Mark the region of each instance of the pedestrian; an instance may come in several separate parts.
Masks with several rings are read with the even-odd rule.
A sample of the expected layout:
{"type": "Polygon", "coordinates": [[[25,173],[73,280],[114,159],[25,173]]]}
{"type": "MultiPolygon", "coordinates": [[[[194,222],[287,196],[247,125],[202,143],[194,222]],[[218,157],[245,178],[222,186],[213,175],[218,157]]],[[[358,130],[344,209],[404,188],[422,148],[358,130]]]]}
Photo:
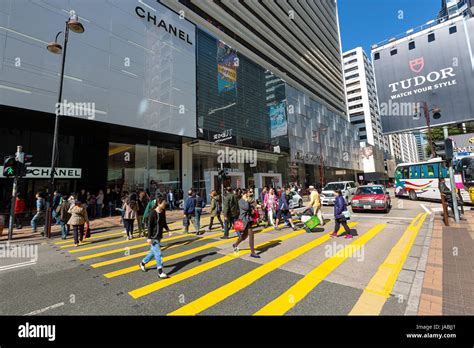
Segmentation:
{"type": "Polygon", "coordinates": [[[224,199],[223,209],[224,221],[224,233],[221,239],[229,239],[229,231],[235,220],[239,214],[239,209],[238,200],[236,195],[231,187],[227,187],[227,194],[224,199]]]}
{"type": "Polygon", "coordinates": [[[174,195],[175,197],[173,190],[170,188],[166,196],[169,209],[171,210],[169,211],[173,211],[175,207],[175,200],[174,195]]]}
{"type": "Polygon", "coordinates": [[[84,233],[84,225],[89,224],[89,220],[87,210],[84,205],[80,200],[75,200],[74,205],[67,211],[71,216],[67,223],[73,227],[74,239],[74,243],[77,248],[79,243],[83,241],[84,233]]]}
{"type": "Polygon", "coordinates": [[[81,189],[80,193],[77,196],[77,200],[78,200],[82,203],[83,207],[86,203],[87,201],[87,194],[85,189],[81,189]]]}
{"type": "MultiPolygon", "coordinates": [[[[37,225],[39,220],[45,217],[46,209],[46,202],[44,198],[43,197],[43,193],[37,191],[36,196],[36,212],[31,221],[32,233],[36,233],[37,229],[37,225]]],[[[45,235],[46,229],[46,223],[44,226],[44,231],[40,233],[43,237],[45,235]]]]}
{"type": "Polygon", "coordinates": [[[26,204],[20,193],[17,193],[14,210],[15,218],[15,225],[17,229],[21,229],[22,227],[22,219],[26,210],[26,204]]]}
{"type": "Polygon", "coordinates": [[[268,216],[268,222],[267,226],[272,226],[275,228],[276,226],[274,222],[274,217],[276,213],[277,205],[277,201],[278,201],[274,188],[270,188],[269,192],[265,195],[264,202],[264,206],[268,216]]]}
{"type": "Polygon", "coordinates": [[[265,186],[260,193],[258,203],[261,205],[263,213],[264,213],[263,220],[267,222],[267,228],[269,224],[269,223],[267,215],[267,210],[265,204],[264,205],[265,198],[268,194],[270,189],[268,188],[270,187],[265,186]]]}
{"type": "Polygon", "coordinates": [[[222,230],[224,229],[224,225],[221,216],[222,207],[220,194],[218,194],[216,190],[213,190],[210,195],[211,200],[210,207],[210,220],[208,228],[208,232],[211,232],[214,220],[214,218],[217,218],[221,225],[222,230]]]}
{"type": "Polygon", "coordinates": [[[138,201],[138,206],[137,219],[139,231],[139,237],[143,236],[144,238],[145,236],[145,228],[144,219],[145,211],[148,205],[149,201],[146,192],[142,190],[139,194],[138,201]]]}
{"type": "Polygon", "coordinates": [[[60,220],[57,211],[57,209],[60,204],[61,199],[62,195],[56,189],[53,194],[52,216],[52,222],[58,225],[60,224],[60,220]]]}
{"type": "Polygon", "coordinates": [[[324,226],[324,218],[322,212],[320,195],[317,189],[313,186],[309,186],[310,194],[310,201],[308,206],[311,210],[312,215],[317,215],[321,223],[321,226],[324,226]]]}
{"type": "Polygon", "coordinates": [[[204,208],[206,204],[205,197],[202,196],[198,193],[197,192],[195,198],[196,196],[195,216],[195,223],[197,231],[198,236],[199,235],[201,234],[200,229],[200,221],[202,213],[202,209],[204,208]]]}
{"type": "Polygon", "coordinates": [[[112,217],[116,207],[115,206],[116,198],[114,194],[116,194],[109,188],[107,188],[107,189],[104,202],[108,210],[108,213],[109,217],[112,217]]]}
{"type": "Polygon", "coordinates": [[[282,192],[279,200],[278,201],[278,209],[277,216],[275,224],[276,225],[275,229],[277,230],[281,229],[278,226],[280,221],[282,217],[289,222],[294,231],[295,229],[296,231],[296,226],[294,225],[289,206],[289,197],[290,191],[291,193],[290,187],[287,186],[282,192]]]}
{"type": "Polygon", "coordinates": [[[349,227],[347,224],[347,220],[343,212],[347,210],[347,206],[341,190],[336,190],[336,196],[334,204],[334,208],[335,224],[334,231],[329,235],[332,237],[337,237],[341,225],[343,226],[345,231],[345,239],[352,239],[353,236],[349,227]]]}
{"type": "Polygon", "coordinates": [[[140,269],[146,273],[146,264],[153,258],[155,258],[158,272],[158,278],[168,278],[167,274],[163,270],[162,250],[161,252],[160,242],[163,236],[163,230],[170,231],[166,221],[166,207],[167,203],[164,197],[161,197],[156,200],[156,205],[150,212],[148,223],[148,232],[147,243],[151,246],[150,251],[145,257],[139,265],[140,269]]]}
{"type": "Polygon", "coordinates": [[[139,209],[138,201],[138,197],[136,193],[132,193],[124,199],[123,212],[123,220],[128,240],[133,240],[134,222],[137,218],[138,214],[137,213],[139,209]]]}
{"type": "Polygon", "coordinates": [[[60,222],[61,230],[61,239],[65,240],[70,231],[70,226],[68,223],[69,219],[71,218],[71,214],[69,212],[70,207],[71,209],[71,205],[68,199],[68,195],[64,195],[61,200],[61,202],[57,209],[58,214],[60,222]]]}
{"type": "Polygon", "coordinates": [[[239,252],[238,245],[248,237],[249,237],[249,245],[251,253],[250,256],[254,258],[261,258],[255,251],[254,246],[254,233],[252,227],[252,220],[253,208],[250,202],[252,198],[247,190],[242,190],[242,196],[238,203],[239,205],[239,218],[243,224],[243,228],[236,243],[232,245],[234,252],[239,252]]]}
{"type": "Polygon", "coordinates": [[[183,221],[184,233],[188,233],[190,223],[194,223],[193,224],[195,228],[195,232],[198,234],[199,230],[195,224],[195,220],[194,219],[195,215],[196,203],[196,197],[194,194],[193,190],[190,189],[188,192],[188,198],[186,199],[183,211],[184,218],[183,221]]]}
{"type": "Polygon", "coordinates": [[[96,206],[96,199],[95,195],[90,192],[87,192],[87,205],[88,215],[90,219],[95,219],[97,207],[96,206]]]}
{"type": "Polygon", "coordinates": [[[99,190],[99,191],[96,197],[96,216],[97,218],[101,218],[103,213],[104,205],[104,200],[105,198],[103,190],[99,190]]]}

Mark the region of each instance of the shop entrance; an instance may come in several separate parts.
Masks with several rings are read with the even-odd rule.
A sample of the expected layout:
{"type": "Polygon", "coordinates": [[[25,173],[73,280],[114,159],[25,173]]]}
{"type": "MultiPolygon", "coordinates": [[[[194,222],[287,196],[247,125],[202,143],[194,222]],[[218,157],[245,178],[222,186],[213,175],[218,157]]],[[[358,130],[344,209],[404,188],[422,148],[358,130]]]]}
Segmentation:
{"type": "MultiPolygon", "coordinates": [[[[211,191],[216,190],[220,191],[221,189],[218,178],[218,171],[208,171],[204,173],[206,184],[206,197],[209,197],[211,191]],[[206,183],[211,183],[209,184],[206,183]]],[[[224,187],[228,187],[239,188],[243,187],[245,184],[245,172],[227,172],[228,179],[224,181],[224,187]]]]}
{"type": "Polygon", "coordinates": [[[262,188],[266,186],[275,188],[279,186],[281,187],[282,185],[282,175],[278,173],[256,173],[254,176],[255,183],[255,187],[258,195],[262,189],[262,188]]]}

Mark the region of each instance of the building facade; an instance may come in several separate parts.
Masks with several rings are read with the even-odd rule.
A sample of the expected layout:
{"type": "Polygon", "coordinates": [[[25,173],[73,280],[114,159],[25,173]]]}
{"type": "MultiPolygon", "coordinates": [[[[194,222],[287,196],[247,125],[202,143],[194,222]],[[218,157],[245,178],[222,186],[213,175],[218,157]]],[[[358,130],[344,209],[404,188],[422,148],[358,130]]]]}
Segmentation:
{"type": "MultiPolygon", "coordinates": [[[[289,182],[313,184],[321,180],[320,173],[328,180],[353,178],[359,169],[357,130],[346,121],[336,3],[332,1],[298,4],[277,1],[271,4],[233,3],[227,5],[201,1],[120,1],[76,3],[74,9],[86,29],[82,35],[70,32],[65,71],[62,105],[56,105],[59,81],[60,59],[46,50],[46,46],[62,28],[70,10],[68,0],[17,1],[7,0],[0,5],[0,84],[0,106],[4,121],[0,128],[1,137],[0,152],[6,155],[14,153],[17,145],[22,145],[25,152],[33,156],[33,166],[44,169],[40,174],[22,181],[20,190],[26,194],[47,189],[55,114],[60,113],[59,152],[58,167],[76,169],[79,175],[57,177],[57,187],[64,192],[104,189],[165,191],[169,188],[186,190],[192,187],[207,193],[218,188],[217,171],[222,167],[227,168],[230,179],[224,184],[239,187],[271,185],[280,186],[289,182]],[[237,16],[261,18],[262,10],[273,17],[272,21],[259,21],[258,26],[268,25],[267,30],[235,23],[237,16]],[[319,142],[304,143],[307,133],[311,133],[309,139],[314,140],[314,133],[323,134],[324,154],[319,158],[319,142]],[[283,22],[283,12],[288,11],[305,21],[283,22]],[[42,20],[40,29],[28,26],[33,20],[42,20]],[[303,59],[298,55],[307,50],[312,53],[303,59]],[[309,121],[311,128],[304,128],[309,121]]],[[[5,201],[11,187],[11,181],[0,177],[0,193],[5,201]]]]}

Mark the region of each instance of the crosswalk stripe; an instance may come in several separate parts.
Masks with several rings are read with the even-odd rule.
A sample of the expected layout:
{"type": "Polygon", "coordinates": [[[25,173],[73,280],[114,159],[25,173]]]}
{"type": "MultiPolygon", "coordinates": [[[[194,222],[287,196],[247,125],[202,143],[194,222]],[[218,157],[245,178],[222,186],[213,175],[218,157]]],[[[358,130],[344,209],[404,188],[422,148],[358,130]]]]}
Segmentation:
{"type": "Polygon", "coordinates": [[[338,252],[333,256],[323,262],[307,274],[299,281],[278,297],[259,310],[253,315],[283,315],[296,305],[299,302],[333,271],[349,257],[369,241],[382,230],[387,226],[384,224],[378,224],[361,236],[338,252]]]}
{"type": "MultiPolygon", "coordinates": [[[[149,250],[144,251],[136,254],[128,255],[121,257],[92,264],[91,263],[91,267],[98,268],[121,262],[139,257],[148,254],[149,250]]],[[[103,252],[96,254],[79,257],[80,260],[85,260],[119,252],[123,252],[127,250],[138,248],[146,247],[150,247],[148,243],[143,243],[136,246],[120,249],[116,249],[108,251],[103,252]]],[[[193,239],[185,240],[180,243],[176,245],[166,245],[162,247],[162,251],[178,247],[185,243],[191,243],[195,242],[209,239],[214,238],[221,235],[223,233],[218,233],[212,234],[193,239]]],[[[161,242],[169,241],[191,236],[197,236],[194,234],[178,236],[164,239],[163,238],[161,242]]]]}
{"type": "Polygon", "coordinates": [[[382,309],[390,295],[400,272],[406,260],[416,238],[428,214],[419,214],[410,224],[402,236],[391,250],[389,254],[380,266],[375,274],[371,279],[357,302],[352,309],[349,315],[379,315],[382,309]]]}
{"type": "MultiPolygon", "coordinates": [[[[99,238],[112,236],[123,235],[124,233],[123,229],[122,231],[118,232],[103,234],[99,234],[91,236],[88,240],[92,240],[99,239],[99,238]]],[[[64,240],[62,241],[53,243],[56,245],[61,245],[68,244],[68,247],[73,246],[74,246],[74,243],[69,240],[64,240]]]]}
{"type": "MultiPolygon", "coordinates": [[[[272,271],[307,252],[331,239],[330,235],[326,234],[318,238],[276,258],[271,261],[264,264],[227,284],[172,312],[167,315],[195,315],[211,307],[248,286],[272,271]]],[[[351,227],[355,226],[357,222],[348,224],[351,227]]]]}
{"type": "MultiPolygon", "coordinates": [[[[179,258],[201,251],[208,249],[231,242],[237,240],[237,237],[233,237],[228,239],[214,242],[175,254],[173,254],[163,258],[163,262],[179,258]]],[[[137,265],[133,266],[122,269],[104,274],[104,276],[108,278],[112,278],[132,272],[139,270],[141,268],[137,265]]],[[[273,230],[273,227],[269,227],[255,233],[262,233],[273,230]]],[[[152,260],[146,265],[151,266],[156,265],[156,260],[152,260]]]]}
{"type": "MultiPolygon", "coordinates": [[[[131,240],[126,239],[124,240],[113,242],[96,245],[88,247],[69,250],[70,253],[75,253],[87,251],[91,250],[100,249],[105,247],[123,244],[126,244],[135,242],[138,240],[146,240],[146,237],[138,237],[140,238],[135,238],[131,240]]],[[[183,236],[193,235],[188,233],[189,234],[180,235],[175,237],[175,239],[179,238],[183,238],[183,236]]],[[[184,232],[184,228],[183,230],[179,230],[171,233],[177,233],[184,232]]],[[[117,249],[119,250],[118,252],[122,251],[122,249],[117,249]]],[[[146,245],[147,244],[142,244],[142,246],[146,245]]]]}
{"type": "MultiPolygon", "coordinates": [[[[173,276],[173,277],[158,281],[131,291],[129,293],[132,297],[136,299],[157,291],[182,281],[219,266],[242,256],[250,253],[250,249],[247,249],[232,253],[208,262],[173,276]]],[[[287,234],[271,240],[257,245],[254,249],[259,250],[276,243],[306,233],[305,230],[297,230],[299,231],[294,231],[287,234]]]]}
{"type": "MultiPolygon", "coordinates": [[[[122,230],[119,232],[112,233],[108,234],[102,234],[94,235],[87,239],[87,241],[85,241],[80,245],[85,245],[92,244],[88,241],[95,239],[99,239],[103,237],[112,236],[123,235],[127,234],[123,231],[123,227],[122,230]]],[[[58,245],[62,245],[60,248],[70,248],[75,246],[73,241],[69,240],[65,241],[62,241],[54,243],[54,244],[58,245]],[[63,245],[64,244],[68,244],[67,245],[63,245]]],[[[208,226],[209,222],[210,222],[210,218],[206,218],[201,221],[201,228],[208,226]]],[[[184,230],[183,228],[173,229],[170,228],[170,231],[174,233],[183,232],[184,230]]],[[[182,223],[183,222],[179,220],[172,223],[168,224],[169,227],[178,223],[182,223]]],[[[140,230],[134,228],[134,233],[136,233],[140,230]]],[[[215,229],[219,227],[219,224],[218,226],[212,228],[215,229]]]]}

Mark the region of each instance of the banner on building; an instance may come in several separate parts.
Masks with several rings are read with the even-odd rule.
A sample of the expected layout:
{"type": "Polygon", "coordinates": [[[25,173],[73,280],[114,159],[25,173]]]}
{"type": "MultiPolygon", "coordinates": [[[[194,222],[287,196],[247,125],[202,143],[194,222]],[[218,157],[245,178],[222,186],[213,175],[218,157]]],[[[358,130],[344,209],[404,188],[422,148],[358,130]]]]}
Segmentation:
{"type": "Polygon", "coordinates": [[[239,60],[237,56],[237,52],[222,41],[218,41],[217,54],[218,78],[218,91],[219,95],[226,92],[232,92],[232,91],[236,93],[237,89],[237,69],[239,64],[239,60]]]}
{"type": "Polygon", "coordinates": [[[431,126],[438,126],[474,120],[474,62],[474,55],[472,49],[474,45],[474,18],[466,19],[460,17],[449,25],[443,25],[421,33],[412,39],[405,38],[374,49],[372,53],[382,125],[384,134],[427,128],[424,108],[425,102],[430,113],[431,126]]]}
{"type": "Polygon", "coordinates": [[[286,102],[281,102],[281,103],[269,106],[269,113],[271,133],[271,138],[287,135],[288,124],[286,114],[286,102]]]}

